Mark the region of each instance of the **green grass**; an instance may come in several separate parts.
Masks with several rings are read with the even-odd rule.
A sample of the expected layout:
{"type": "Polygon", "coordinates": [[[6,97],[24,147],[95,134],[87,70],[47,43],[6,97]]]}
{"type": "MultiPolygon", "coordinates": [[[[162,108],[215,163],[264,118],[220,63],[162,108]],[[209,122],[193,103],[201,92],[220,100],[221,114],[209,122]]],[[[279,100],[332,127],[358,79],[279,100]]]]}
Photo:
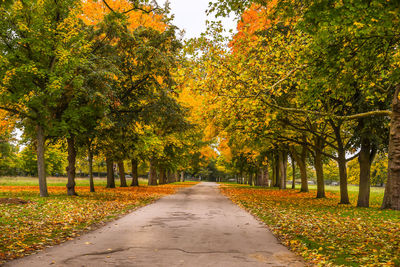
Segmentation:
{"type": "MultiPolygon", "coordinates": [[[[38,186],[38,177],[0,177],[0,186],[38,186]]],[[[67,177],[47,177],[47,182],[48,186],[66,186],[67,182],[67,177]]],[[[89,186],[89,178],[76,178],[75,181],[77,186],[89,186]]],[[[106,186],[106,178],[94,178],[94,182],[95,186],[106,186]]],[[[140,178],[138,184],[143,185],[147,184],[147,180],[140,178]]],[[[119,179],[115,180],[117,186],[121,185],[120,184],[119,179]]],[[[127,178],[128,186],[130,183],[132,178],[127,178]]]]}

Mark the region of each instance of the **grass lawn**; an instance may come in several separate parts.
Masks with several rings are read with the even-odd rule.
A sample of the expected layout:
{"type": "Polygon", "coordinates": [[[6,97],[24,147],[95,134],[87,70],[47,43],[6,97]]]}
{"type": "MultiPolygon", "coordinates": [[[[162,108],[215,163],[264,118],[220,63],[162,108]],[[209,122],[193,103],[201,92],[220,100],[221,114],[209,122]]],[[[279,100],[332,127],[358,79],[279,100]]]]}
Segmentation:
{"type": "MultiPolygon", "coordinates": [[[[19,186],[17,185],[26,186],[38,186],[38,177],[0,177],[0,186],[19,186]]],[[[48,186],[66,186],[67,181],[67,177],[48,177],[47,182],[48,186]]],[[[77,186],[89,186],[89,178],[76,178],[75,180],[77,186]]],[[[106,178],[94,178],[94,182],[95,186],[106,186],[106,178]]],[[[147,179],[139,179],[139,185],[147,185],[147,179]]],[[[128,178],[127,179],[128,186],[130,183],[132,179],[128,178]]],[[[115,180],[117,186],[119,186],[119,179],[115,180]]]]}
{"type": "Polygon", "coordinates": [[[178,188],[195,185],[193,182],[177,183],[158,186],[143,186],[145,180],[140,181],[142,186],[136,187],[109,189],[104,188],[105,179],[95,179],[96,193],[89,193],[88,179],[77,179],[77,186],[78,197],[66,197],[66,178],[52,178],[48,179],[50,198],[40,198],[36,178],[0,178],[0,198],[16,198],[29,201],[25,204],[12,204],[0,203],[0,264],[5,261],[26,255],[49,246],[54,245],[79,235],[82,231],[90,229],[93,225],[110,220],[129,211],[148,204],[161,197],[170,194],[175,193],[178,188]]]}
{"type": "Polygon", "coordinates": [[[349,194],[353,205],[338,205],[339,199],[339,188],[335,186],[327,186],[327,199],[315,199],[316,193],[315,186],[310,186],[311,193],[299,193],[297,189],[280,190],[267,188],[259,188],[240,185],[222,184],[221,189],[222,193],[230,197],[232,201],[244,208],[265,222],[278,238],[293,251],[302,256],[310,265],[325,266],[400,266],[400,211],[386,210],[379,209],[383,196],[384,188],[371,188],[371,208],[359,208],[355,207],[358,191],[357,186],[349,186],[349,194]]]}

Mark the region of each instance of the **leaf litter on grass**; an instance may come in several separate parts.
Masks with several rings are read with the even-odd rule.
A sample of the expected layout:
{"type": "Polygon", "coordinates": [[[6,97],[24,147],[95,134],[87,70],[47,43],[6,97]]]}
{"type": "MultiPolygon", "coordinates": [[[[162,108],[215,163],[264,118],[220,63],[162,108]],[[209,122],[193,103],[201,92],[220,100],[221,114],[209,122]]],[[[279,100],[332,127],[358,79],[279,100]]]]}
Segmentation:
{"type": "Polygon", "coordinates": [[[310,265],[327,266],[400,266],[400,212],[391,210],[381,210],[377,207],[367,208],[359,208],[349,205],[338,205],[339,195],[333,192],[327,192],[327,199],[315,199],[315,192],[301,193],[295,190],[258,189],[249,187],[223,185],[220,190],[233,201],[264,221],[278,238],[293,251],[302,256],[310,265]]]}
{"type": "Polygon", "coordinates": [[[159,186],[146,186],[108,189],[101,187],[96,187],[96,193],[89,193],[89,187],[76,187],[79,196],[75,197],[66,196],[66,188],[62,186],[55,186],[49,187],[50,198],[39,198],[37,186],[0,186],[0,198],[18,200],[26,203],[22,205],[18,203],[0,203],[0,263],[26,255],[49,246],[55,245],[79,235],[83,230],[88,229],[94,224],[110,220],[131,210],[145,205],[166,195],[175,193],[178,188],[190,186],[196,184],[190,182],[182,184],[171,184],[159,186]]]}

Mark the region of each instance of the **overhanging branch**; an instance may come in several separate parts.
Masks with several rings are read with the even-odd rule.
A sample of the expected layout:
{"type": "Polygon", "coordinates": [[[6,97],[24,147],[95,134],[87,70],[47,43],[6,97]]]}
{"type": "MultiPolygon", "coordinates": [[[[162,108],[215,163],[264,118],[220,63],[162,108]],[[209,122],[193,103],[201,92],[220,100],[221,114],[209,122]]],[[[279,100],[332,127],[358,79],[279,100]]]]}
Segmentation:
{"type": "Polygon", "coordinates": [[[280,110],[294,113],[311,114],[320,116],[324,117],[328,117],[345,121],[374,116],[391,116],[392,112],[389,110],[378,110],[361,113],[352,115],[344,116],[340,116],[328,113],[310,110],[306,110],[297,108],[289,108],[265,102],[268,105],[272,107],[280,110]]]}

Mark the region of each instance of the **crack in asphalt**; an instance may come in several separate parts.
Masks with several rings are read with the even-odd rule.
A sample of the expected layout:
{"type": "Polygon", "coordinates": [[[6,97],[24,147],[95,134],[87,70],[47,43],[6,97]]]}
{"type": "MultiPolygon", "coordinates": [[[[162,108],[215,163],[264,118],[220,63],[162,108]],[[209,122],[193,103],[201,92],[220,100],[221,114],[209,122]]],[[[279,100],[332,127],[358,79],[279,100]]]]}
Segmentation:
{"type": "Polygon", "coordinates": [[[160,251],[167,251],[171,250],[180,251],[189,254],[230,254],[241,253],[241,252],[236,250],[222,251],[189,251],[179,248],[160,248],[140,247],[129,247],[125,248],[119,248],[111,250],[96,252],[88,253],[77,255],[73,257],[67,258],[62,262],[67,263],[72,260],[78,258],[87,256],[106,255],[115,253],[125,251],[132,249],[146,249],[160,251]]]}

